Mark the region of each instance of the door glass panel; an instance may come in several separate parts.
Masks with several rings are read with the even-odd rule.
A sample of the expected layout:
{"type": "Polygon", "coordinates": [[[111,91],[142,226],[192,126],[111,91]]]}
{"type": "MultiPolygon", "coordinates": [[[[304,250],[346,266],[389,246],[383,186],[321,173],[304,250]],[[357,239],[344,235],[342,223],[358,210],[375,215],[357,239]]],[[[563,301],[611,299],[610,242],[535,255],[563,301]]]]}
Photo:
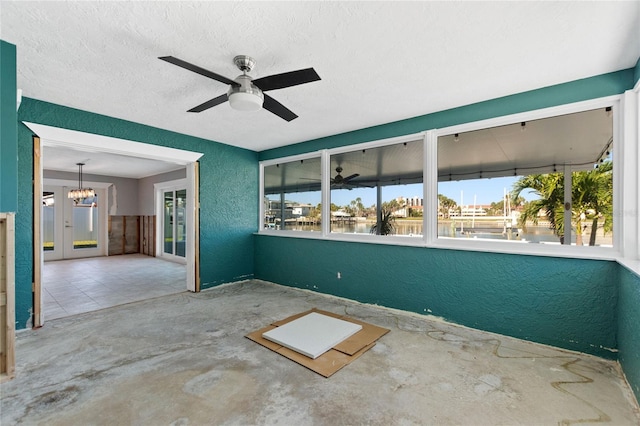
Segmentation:
{"type": "Polygon", "coordinates": [[[43,194],[43,208],[42,212],[43,234],[42,242],[44,251],[54,251],[55,217],[55,198],[53,192],[44,191],[43,194]]]}
{"type": "Polygon", "coordinates": [[[97,248],[98,221],[97,196],[77,200],[79,201],[73,205],[72,211],[73,225],[73,246],[74,250],[78,249],[97,248]]]}
{"type": "Polygon", "coordinates": [[[174,212],[173,191],[169,192],[164,192],[164,253],[170,254],[174,254],[173,245],[173,218],[174,212]]]}
{"type": "Polygon", "coordinates": [[[175,211],[176,219],[176,224],[175,231],[176,239],[175,254],[178,256],[185,257],[186,237],[186,189],[175,191],[175,203],[176,207],[175,211]]]}

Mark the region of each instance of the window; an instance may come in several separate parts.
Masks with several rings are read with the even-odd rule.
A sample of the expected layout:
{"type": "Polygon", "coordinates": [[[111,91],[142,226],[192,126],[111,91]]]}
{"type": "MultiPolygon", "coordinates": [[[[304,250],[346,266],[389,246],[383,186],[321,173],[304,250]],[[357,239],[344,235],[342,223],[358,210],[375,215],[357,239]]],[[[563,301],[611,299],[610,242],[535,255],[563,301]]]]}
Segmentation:
{"type": "Polygon", "coordinates": [[[438,138],[438,238],[489,239],[528,243],[600,246],[612,247],[613,243],[613,128],[612,107],[606,107],[587,111],[467,132],[444,135],[438,138]]]}
{"type": "Polygon", "coordinates": [[[385,241],[394,244],[530,254],[609,258],[630,244],[635,227],[633,219],[619,213],[634,208],[637,202],[637,182],[622,177],[633,176],[634,140],[622,138],[620,131],[628,127],[617,112],[619,96],[605,98],[425,131],[417,134],[329,149],[312,153],[261,162],[263,201],[261,211],[264,230],[315,231],[317,235],[306,237],[361,241],[385,241]]]}
{"type": "Polygon", "coordinates": [[[273,164],[268,166],[264,167],[264,189],[263,210],[264,214],[263,221],[265,228],[275,230],[314,231],[321,231],[321,164],[320,157],[315,157],[273,164]]]}
{"type": "Polygon", "coordinates": [[[416,140],[369,148],[364,148],[330,155],[330,171],[331,233],[345,233],[410,236],[419,237],[423,235],[422,211],[423,205],[423,138],[416,140]]]}

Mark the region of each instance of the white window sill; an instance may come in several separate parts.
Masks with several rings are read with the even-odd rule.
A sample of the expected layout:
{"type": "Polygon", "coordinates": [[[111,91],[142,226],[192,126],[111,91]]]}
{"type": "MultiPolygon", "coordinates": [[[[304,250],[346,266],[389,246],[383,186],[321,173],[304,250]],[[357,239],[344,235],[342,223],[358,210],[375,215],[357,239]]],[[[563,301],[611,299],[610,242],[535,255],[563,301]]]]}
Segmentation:
{"type": "Polygon", "coordinates": [[[630,259],[620,258],[617,262],[626,268],[640,277],[640,260],[636,260],[630,259]]]}
{"type": "MultiPolygon", "coordinates": [[[[336,241],[391,245],[467,251],[476,251],[509,254],[598,260],[619,261],[621,257],[618,251],[611,247],[567,246],[552,244],[529,243],[517,241],[491,241],[493,240],[440,238],[432,242],[425,242],[424,237],[398,236],[380,236],[364,234],[350,234],[332,233],[324,237],[321,232],[264,230],[254,234],[290,238],[315,239],[329,241],[336,241]]],[[[640,271],[640,261],[638,261],[635,271],[640,271]]]]}

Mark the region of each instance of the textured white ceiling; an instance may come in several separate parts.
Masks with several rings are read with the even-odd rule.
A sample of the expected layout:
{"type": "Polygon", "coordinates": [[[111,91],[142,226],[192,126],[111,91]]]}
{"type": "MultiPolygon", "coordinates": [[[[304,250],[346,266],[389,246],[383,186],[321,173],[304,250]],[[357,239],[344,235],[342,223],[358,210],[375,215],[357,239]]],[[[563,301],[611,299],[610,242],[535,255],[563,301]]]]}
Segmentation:
{"type": "Polygon", "coordinates": [[[77,173],[78,169],[77,162],[84,162],[83,173],[89,174],[139,179],[184,168],[184,166],[157,160],[136,157],[103,152],[89,152],[70,148],[43,146],[44,169],[49,170],[71,172],[77,173]]]}
{"type": "Polygon", "coordinates": [[[640,55],[640,2],[186,2],[0,2],[0,38],[18,46],[18,86],[26,96],[259,151],[270,148],[393,121],[559,83],[632,67],[640,55]],[[201,113],[186,113],[188,109],[225,92],[228,86],[156,59],[160,56],[172,55],[231,78],[239,74],[231,59],[238,54],[252,55],[258,62],[251,76],[259,77],[313,66],[323,80],[268,93],[300,116],[289,123],[264,110],[252,113],[234,111],[226,103],[201,113]]]}

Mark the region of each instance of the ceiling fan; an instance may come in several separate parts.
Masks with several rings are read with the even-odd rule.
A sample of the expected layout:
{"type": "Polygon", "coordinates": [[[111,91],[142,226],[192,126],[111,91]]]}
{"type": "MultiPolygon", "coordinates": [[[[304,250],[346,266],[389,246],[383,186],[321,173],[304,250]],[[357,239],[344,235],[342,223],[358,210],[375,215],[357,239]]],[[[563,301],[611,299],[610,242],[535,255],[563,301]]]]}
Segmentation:
{"type": "Polygon", "coordinates": [[[346,177],[341,176],[343,169],[341,166],[337,166],[335,170],[337,173],[335,177],[331,179],[331,185],[337,187],[348,187],[352,185],[359,186],[355,182],[351,183],[351,180],[356,178],[361,175],[356,173],[346,177]]]}
{"type": "Polygon", "coordinates": [[[187,111],[190,112],[201,112],[220,104],[228,101],[233,109],[245,111],[254,111],[263,108],[287,121],[291,121],[298,116],[273,98],[263,92],[294,86],[320,80],[320,78],[313,68],[303,69],[254,79],[246,74],[251,71],[255,64],[255,59],[245,55],[239,55],[234,58],[234,64],[244,73],[233,80],[215,73],[172,56],[158,57],[162,60],[223,83],[230,85],[228,92],[205,102],[187,111]]]}
{"type": "MultiPolygon", "coordinates": [[[[353,189],[354,187],[371,188],[370,181],[354,181],[352,180],[360,176],[358,173],[355,173],[346,177],[341,176],[343,169],[341,166],[337,166],[335,169],[337,173],[336,176],[330,179],[330,184],[331,188],[342,189],[353,189]]],[[[320,182],[320,179],[314,179],[302,177],[301,180],[310,180],[320,182]]]]}

